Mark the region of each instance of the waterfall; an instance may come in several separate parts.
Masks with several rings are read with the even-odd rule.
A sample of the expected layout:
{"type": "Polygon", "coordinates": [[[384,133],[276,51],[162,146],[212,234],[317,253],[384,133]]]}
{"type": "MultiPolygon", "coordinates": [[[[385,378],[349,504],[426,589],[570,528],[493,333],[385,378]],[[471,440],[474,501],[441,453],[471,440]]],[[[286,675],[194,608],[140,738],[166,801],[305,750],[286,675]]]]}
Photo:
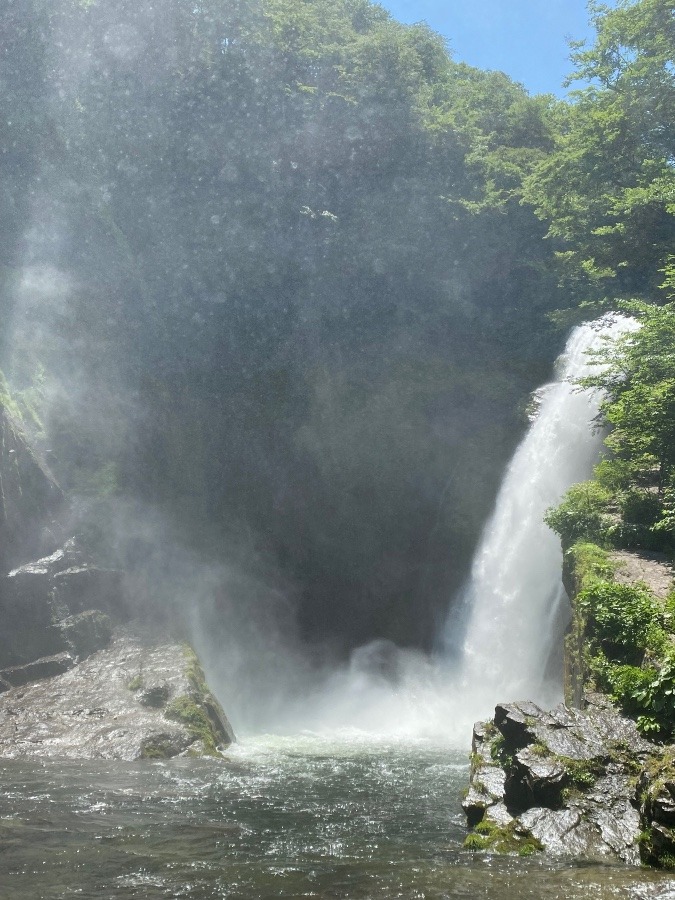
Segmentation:
{"type": "Polygon", "coordinates": [[[561,645],[561,633],[567,613],[567,603],[561,581],[562,558],[559,539],[542,521],[546,510],[557,503],[570,486],[589,477],[600,453],[602,437],[593,426],[600,399],[597,391],[582,390],[573,382],[590,371],[588,352],[636,325],[632,319],[618,317],[575,328],[556,366],[556,380],[539,391],[540,409],[508,466],[491,517],[486,526],[473,561],[470,577],[445,632],[448,643],[464,624],[464,642],[460,658],[459,690],[477,713],[489,712],[496,701],[528,698],[549,705],[561,699],[561,674],[550,678],[552,652],[561,645]]]}

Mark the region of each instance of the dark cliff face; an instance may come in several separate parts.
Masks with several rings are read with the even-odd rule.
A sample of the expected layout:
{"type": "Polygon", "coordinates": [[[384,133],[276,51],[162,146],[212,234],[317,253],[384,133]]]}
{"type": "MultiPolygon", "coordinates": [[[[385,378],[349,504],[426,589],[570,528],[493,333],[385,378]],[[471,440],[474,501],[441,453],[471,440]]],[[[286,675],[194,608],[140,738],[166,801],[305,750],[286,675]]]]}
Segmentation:
{"type": "Polygon", "coordinates": [[[14,567],[56,549],[59,542],[59,530],[56,518],[63,507],[64,497],[62,491],[46,464],[30,446],[20,426],[5,408],[0,405],[0,572],[4,574],[14,567]]]}
{"type": "Polygon", "coordinates": [[[138,621],[125,626],[131,611],[122,572],[95,566],[73,538],[63,542],[67,505],[64,493],[11,414],[0,407],[0,656],[0,757],[41,755],[76,758],[104,757],[129,759],[173,756],[182,753],[215,755],[235,738],[220,706],[208,689],[197,657],[169,635],[158,636],[158,622],[144,628],[138,621]]]}

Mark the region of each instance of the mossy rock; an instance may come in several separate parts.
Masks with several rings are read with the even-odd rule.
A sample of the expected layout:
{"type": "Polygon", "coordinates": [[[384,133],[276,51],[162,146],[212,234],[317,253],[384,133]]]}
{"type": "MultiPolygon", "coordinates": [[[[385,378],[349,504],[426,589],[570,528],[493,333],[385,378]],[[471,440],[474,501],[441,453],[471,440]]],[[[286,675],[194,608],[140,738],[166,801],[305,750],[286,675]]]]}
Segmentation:
{"type": "Polygon", "coordinates": [[[475,851],[490,851],[502,854],[516,854],[520,856],[528,856],[543,850],[542,844],[530,834],[521,829],[514,823],[502,827],[485,819],[476,825],[473,831],[466,838],[463,844],[464,849],[475,851]]]}
{"type": "Polygon", "coordinates": [[[201,741],[206,755],[218,757],[222,755],[219,748],[232,742],[222,728],[217,728],[208,707],[203,700],[199,702],[189,695],[181,695],[173,700],[166,708],[165,713],[166,718],[176,721],[186,726],[193,739],[201,741]]]}
{"type": "Polygon", "coordinates": [[[186,674],[190,687],[189,695],[195,704],[202,709],[206,716],[213,738],[213,742],[218,746],[227,746],[236,740],[233,730],[221,705],[209,689],[203,669],[193,648],[189,644],[184,644],[183,648],[187,663],[186,674]]]}
{"type": "Polygon", "coordinates": [[[141,746],[140,759],[169,759],[177,756],[188,748],[190,741],[183,733],[177,732],[163,732],[153,733],[143,740],[141,746]]]}

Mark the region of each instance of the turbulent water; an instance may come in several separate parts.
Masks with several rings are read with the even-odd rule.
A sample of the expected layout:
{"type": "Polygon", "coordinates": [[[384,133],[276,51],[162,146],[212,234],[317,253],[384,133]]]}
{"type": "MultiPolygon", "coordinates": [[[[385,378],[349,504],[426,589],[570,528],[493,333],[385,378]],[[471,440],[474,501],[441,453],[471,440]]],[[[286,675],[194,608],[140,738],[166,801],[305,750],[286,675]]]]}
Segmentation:
{"type": "MultiPolygon", "coordinates": [[[[574,382],[592,370],[588,350],[596,350],[626,330],[636,327],[635,320],[619,317],[612,320],[580,326],[572,332],[564,352],[557,362],[557,380],[539,391],[539,407],[537,415],[511,461],[503,479],[493,515],[487,525],[473,563],[471,577],[462,600],[461,612],[467,619],[460,678],[467,697],[478,708],[489,709],[495,697],[532,699],[550,706],[561,698],[561,674],[555,652],[560,650],[566,603],[561,580],[562,558],[559,539],[544,523],[545,510],[556,504],[571,485],[589,478],[599,455],[602,436],[593,426],[600,398],[597,391],[581,390],[574,382]]],[[[449,628],[461,630],[460,615],[451,616],[449,628]]]]}
{"type": "Polygon", "coordinates": [[[397,898],[481,898],[519,900],[523,897],[610,900],[673,900],[673,882],[661,875],[623,867],[579,866],[530,858],[479,856],[460,849],[465,833],[459,797],[467,778],[466,754],[424,741],[400,743],[304,735],[296,738],[259,738],[234,747],[223,764],[191,760],[133,764],[0,761],[2,792],[0,824],[0,896],[5,900],[157,900],[169,898],[255,900],[270,898],[355,898],[386,900],[397,898]]]}

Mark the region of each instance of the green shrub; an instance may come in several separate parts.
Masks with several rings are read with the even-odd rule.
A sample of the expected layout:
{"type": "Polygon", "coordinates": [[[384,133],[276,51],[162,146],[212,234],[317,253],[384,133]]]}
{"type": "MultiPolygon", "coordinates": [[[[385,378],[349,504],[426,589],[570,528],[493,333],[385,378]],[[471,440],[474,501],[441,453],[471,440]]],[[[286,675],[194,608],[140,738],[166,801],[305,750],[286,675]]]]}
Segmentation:
{"type": "Polygon", "coordinates": [[[547,525],[561,537],[563,545],[567,546],[577,541],[591,541],[604,543],[607,529],[611,521],[608,514],[612,497],[608,490],[595,481],[585,481],[570,488],[559,505],[547,511],[544,519],[547,525]]]}
{"type": "Polygon", "coordinates": [[[632,489],[619,494],[619,508],[624,522],[639,526],[650,528],[660,519],[662,505],[658,495],[651,491],[632,489]]]}
{"type": "Polygon", "coordinates": [[[604,581],[599,581],[580,592],[576,599],[577,606],[586,619],[586,628],[592,642],[603,647],[609,658],[615,661],[629,661],[628,657],[634,657],[636,652],[647,648],[654,624],[661,625],[660,610],[652,594],[643,587],[604,581]]]}
{"type": "Polygon", "coordinates": [[[607,663],[602,670],[603,686],[622,707],[626,712],[635,714],[641,711],[643,707],[637,698],[649,685],[656,675],[655,670],[628,665],[619,665],[607,663]]]}
{"type": "Polygon", "coordinates": [[[646,714],[643,731],[646,724],[652,732],[656,730],[650,720],[660,727],[658,731],[659,736],[666,737],[672,734],[675,723],[675,657],[669,656],[664,661],[648,685],[636,692],[636,700],[640,703],[646,714]]]}
{"type": "Polygon", "coordinates": [[[675,731],[675,657],[668,655],[658,668],[642,668],[630,665],[618,665],[607,660],[601,652],[592,658],[592,669],[599,687],[612,695],[626,713],[637,717],[636,724],[641,733],[649,738],[668,739],[675,731]]]}
{"type": "Polygon", "coordinates": [[[576,541],[566,552],[566,556],[571,562],[577,582],[582,588],[590,587],[594,583],[599,580],[611,581],[614,577],[615,565],[610,559],[606,550],[594,543],[585,541],[576,541]]]}
{"type": "Polygon", "coordinates": [[[611,546],[621,549],[639,549],[651,551],[662,551],[668,549],[671,537],[665,532],[658,530],[656,524],[652,527],[641,524],[635,524],[621,520],[612,523],[606,528],[605,538],[611,546]]]}

